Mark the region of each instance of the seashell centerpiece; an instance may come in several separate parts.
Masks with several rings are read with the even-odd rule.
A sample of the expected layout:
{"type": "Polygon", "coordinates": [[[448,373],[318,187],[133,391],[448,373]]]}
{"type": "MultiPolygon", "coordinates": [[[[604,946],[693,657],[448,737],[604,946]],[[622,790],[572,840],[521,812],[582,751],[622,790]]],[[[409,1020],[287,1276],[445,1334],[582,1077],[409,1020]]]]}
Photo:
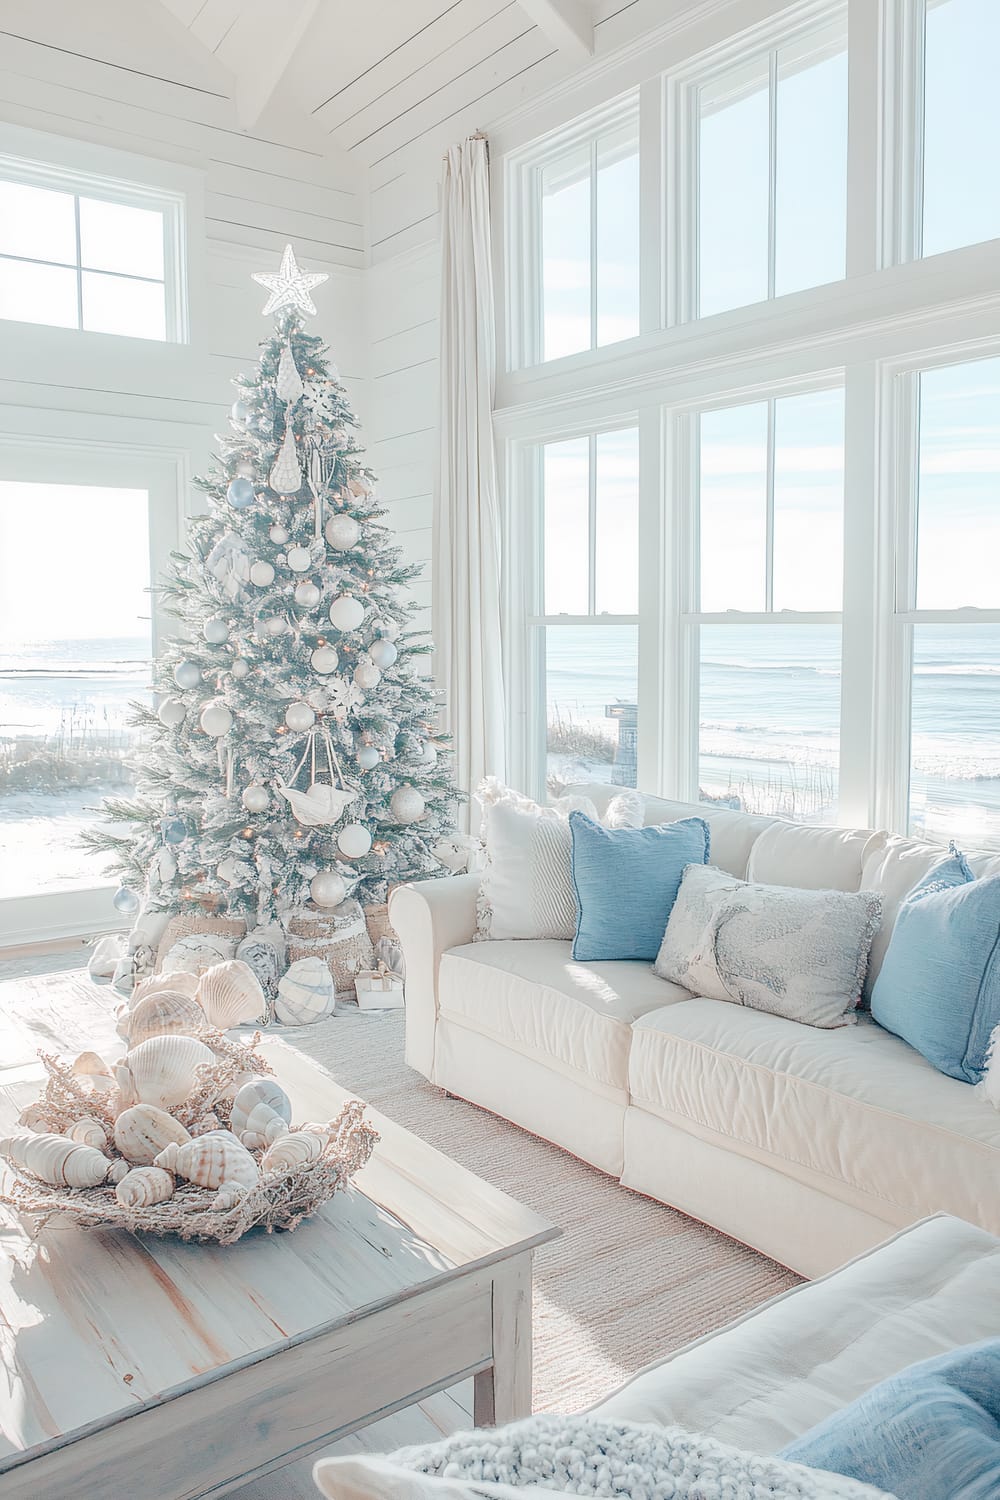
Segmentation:
{"type": "Polygon", "coordinates": [[[228,1245],[254,1228],[291,1230],[329,1199],[368,1161],[378,1135],[364,1119],[364,1104],[352,1099],[333,1122],[294,1124],[292,1104],[257,1049],[259,1032],[246,1044],[230,1040],[211,1026],[210,1013],[247,1009],[255,993],[235,964],[214,990],[197,996],[158,988],[149,990],[135,1010],[150,1002],[174,1016],[192,1016],[183,1001],[197,1006],[205,1022],[195,1036],[173,1029],[136,1040],[116,1064],[88,1052],[69,1062],[40,1054],[48,1078],[42,1095],[22,1112],[17,1132],[0,1139],[0,1200],[43,1224],[54,1216],[69,1217],[78,1227],[116,1228],[228,1245]]]}

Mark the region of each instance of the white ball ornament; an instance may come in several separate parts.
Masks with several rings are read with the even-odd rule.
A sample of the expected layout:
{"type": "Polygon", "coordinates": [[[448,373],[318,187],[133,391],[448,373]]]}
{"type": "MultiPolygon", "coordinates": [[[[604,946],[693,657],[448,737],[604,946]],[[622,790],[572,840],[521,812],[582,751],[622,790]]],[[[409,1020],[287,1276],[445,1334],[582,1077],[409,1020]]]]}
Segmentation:
{"type": "Polygon", "coordinates": [[[273,583],[275,576],[275,569],[269,561],[258,560],[251,565],[249,573],[250,580],[256,587],[268,587],[273,583]]]}
{"type": "Polygon", "coordinates": [[[187,709],[180,699],[173,697],[166,697],[159,706],[157,712],[160,722],[167,727],[177,727],[185,720],[187,709]]]}
{"type": "Polygon", "coordinates": [[[299,573],[308,571],[312,565],[312,559],[310,551],[306,548],[301,546],[296,546],[289,549],[287,555],[287,565],[291,571],[299,573]]]}
{"type": "Polygon", "coordinates": [[[283,617],[277,616],[271,616],[263,620],[261,627],[265,635],[273,637],[277,637],[285,633],[287,626],[287,622],[283,617]]]}
{"type": "Polygon", "coordinates": [[[227,705],[219,700],[207,703],[201,710],[199,722],[203,732],[212,737],[219,738],[229,733],[233,726],[233,716],[227,705]]]}
{"type": "Polygon", "coordinates": [[[335,871],[320,871],[313,878],[310,885],[310,893],[313,901],[318,907],[331,908],[341,905],[346,896],[346,885],[341,876],[335,871]]]}
{"type": "Polygon", "coordinates": [[[250,664],[245,658],[237,657],[232,662],[229,670],[232,677],[238,680],[245,678],[249,674],[250,668],[250,664]]]}
{"type": "Polygon", "coordinates": [[[285,721],[289,729],[299,732],[304,732],[314,725],[316,716],[314,710],[305,702],[292,702],[287,708],[285,714],[285,721]]]}
{"type": "Polygon", "coordinates": [[[305,580],[297,585],[294,592],[295,603],[304,608],[312,609],[320,602],[321,592],[318,586],[311,580],[305,580]]]}
{"type": "Polygon", "coordinates": [[[365,617],[365,609],[361,601],[351,595],[343,594],[334,599],[330,606],[329,615],[330,620],[337,630],[347,633],[360,627],[365,617]]]}
{"type": "Polygon", "coordinates": [[[270,527],[269,534],[270,539],[275,545],[283,546],[289,539],[289,533],[286,527],[280,523],[276,523],[270,527]]]}
{"type": "Polygon", "coordinates": [[[348,550],[356,545],[361,535],[361,526],[355,518],[347,514],[336,514],[329,519],[325,528],[325,537],[331,548],[337,551],[348,550]]]}
{"type": "Polygon", "coordinates": [[[310,658],[312,668],[321,675],[327,675],[335,671],[339,664],[339,656],[336,650],[327,645],[316,647],[310,658]]]}
{"type": "Polygon", "coordinates": [[[260,784],[251,784],[245,788],[241,796],[242,805],[247,811],[255,814],[264,812],[270,806],[270,796],[266,788],[260,784]]]}
{"type": "Polygon", "coordinates": [[[429,740],[425,740],[422,744],[417,758],[420,764],[429,767],[436,765],[438,753],[437,749],[433,743],[429,740]]]}
{"type": "Polygon", "coordinates": [[[354,670],[353,679],[357,686],[365,690],[371,690],[377,687],[381,680],[381,671],[369,657],[361,657],[354,670]]]}
{"type": "Polygon", "coordinates": [[[379,764],[381,757],[378,747],[373,745],[363,745],[357,749],[356,758],[359,766],[362,770],[369,771],[379,764]]]}
{"type": "Polygon", "coordinates": [[[204,621],[202,629],[205,640],[211,644],[222,644],[229,638],[229,624],[220,616],[212,616],[204,621]]]}
{"type": "Polygon", "coordinates": [[[393,642],[384,638],[379,638],[372,642],[368,653],[371,659],[380,669],[385,670],[391,668],[397,660],[398,654],[397,648],[393,642]]]}
{"type": "Polygon", "coordinates": [[[394,791],[390,800],[390,808],[398,822],[406,824],[415,822],[424,816],[425,808],[424,798],[417,789],[409,785],[401,785],[394,791]]]}
{"type": "Polygon", "coordinates": [[[339,851],[347,858],[353,859],[362,857],[368,853],[372,845],[372,838],[367,828],[358,822],[345,825],[338,835],[337,842],[339,851]]]}
{"type": "Polygon", "coordinates": [[[177,685],[183,689],[189,689],[198,686],[201,680],[201,670],[197,663],[187,660],[183,660],[175,667],[173,675],[177,685]]]}

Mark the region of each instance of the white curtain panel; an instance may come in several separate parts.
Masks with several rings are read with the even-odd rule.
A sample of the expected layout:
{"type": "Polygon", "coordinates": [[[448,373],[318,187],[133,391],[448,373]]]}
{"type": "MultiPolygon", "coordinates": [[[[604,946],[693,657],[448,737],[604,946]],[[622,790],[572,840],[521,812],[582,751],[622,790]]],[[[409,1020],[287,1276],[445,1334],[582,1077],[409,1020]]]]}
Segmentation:
{"type": "Polygon", "coordinates": [[[486,774],[505,775],[505,704],[501,636],[501,524],[492,418],[496,354],[490,226],[488,148],[484,138],[474,137],[449,149],[444,161],[442,192],[442,260],[440,326],[440,456],[434,520],[433,577],[433,623],[436,677],[445,694],[444,725],[454,738],[457,783],[463,791],[471,792],[486,774]]]}

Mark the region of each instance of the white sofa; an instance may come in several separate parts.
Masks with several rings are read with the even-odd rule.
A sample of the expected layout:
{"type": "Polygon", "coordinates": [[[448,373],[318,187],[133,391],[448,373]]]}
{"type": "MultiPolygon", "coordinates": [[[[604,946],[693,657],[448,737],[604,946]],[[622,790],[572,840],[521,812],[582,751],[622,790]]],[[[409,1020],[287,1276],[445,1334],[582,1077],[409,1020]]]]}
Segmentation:
{"type": "MultiPolygon", "coordinates": [[[[633,1188],[718,1228],[809,1277],[827,1272],[915,1221],[942,1210],[1000,1234],[1000,1114],[973,1087],[940,1074],[913,1049],[863,1016],[858,1025],[822,1031],[731,1004],[694,997],[637,962],[575,963],[567,941],[474,941],[478,876],[467,875],[399,887],[389,909],[406,957],[406,1054],[408,1063],[434,1083],[557,1144],[633,1188]]],[[[945,852],[937,847],[873,831],[803,825],[647,797],[646,823],[702,815],[711,823],[711,862],[737,876],[799,888],[876,889],[883,898],[883,925],[873,947],[867,987],[877,973],[900,901],[945,852]]],[[[1000,874],[1000,856],[965,851],[976,874],[1000,874]]],[[[580,787],[603,810],[614,788],[580,787]]]]}

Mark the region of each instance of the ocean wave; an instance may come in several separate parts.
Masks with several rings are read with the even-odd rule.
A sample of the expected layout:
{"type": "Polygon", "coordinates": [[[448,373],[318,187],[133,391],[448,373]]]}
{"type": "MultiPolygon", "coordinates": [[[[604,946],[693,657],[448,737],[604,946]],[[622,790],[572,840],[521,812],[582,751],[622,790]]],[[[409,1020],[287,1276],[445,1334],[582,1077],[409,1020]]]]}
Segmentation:
{"type": "Polygon", "coordinates": [[[840,677],[842,669],[838,666],[823,666],[797,661],[763,662],[748,660],[719,660],[703,658],[701,662],[702,669],[714,669],[722,671],[733,671],[760,674],[798,672],[806,675],[840,677]]]}

